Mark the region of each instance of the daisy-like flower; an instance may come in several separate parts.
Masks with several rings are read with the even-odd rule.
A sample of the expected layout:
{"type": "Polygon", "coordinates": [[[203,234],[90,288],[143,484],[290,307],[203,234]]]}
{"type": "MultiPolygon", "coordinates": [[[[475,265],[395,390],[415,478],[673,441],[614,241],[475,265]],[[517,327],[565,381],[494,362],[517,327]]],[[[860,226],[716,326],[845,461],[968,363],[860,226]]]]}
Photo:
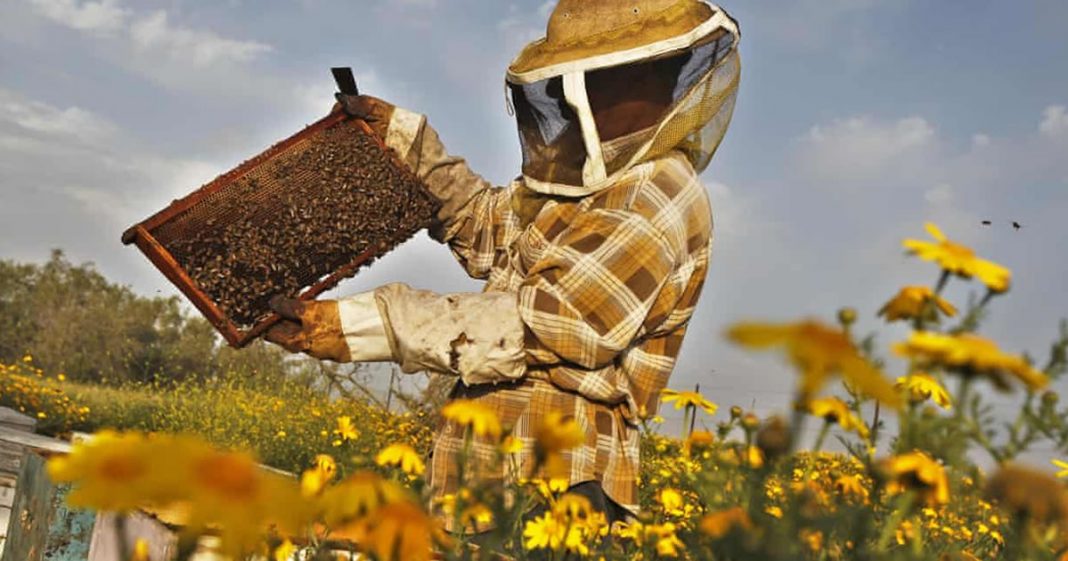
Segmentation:
{"type": "Polygon", "coordinates": [[[786,324],[746,323],[737,324],[730,328],[727,337],[737,344],[754,349],[782,348],[801,375],[801,401],[807,401],[823,387],[831,376],[839,375],[854,387],[869,396],[889,406],[898,407],[901,399],[890,382],[884,378],[881,372],[864,358],[842,329],[831,327],[814,320],[786,324]]]}
{"type": "Polygon", "coordinates": [[[1055,475],[1058,478],[1064,478],[1068,477],[1068,462],[1063,461],[1054,459],[1050,461],[1053,465],[1060,469],[1055,475]]]}
{"type": "Polygon", "coordinates": [[[849,407],[844,401],[835,397],[822,398],[810,400],[807,405],[808,411],[814,416],[822,418],[828,423],[838,423],[844,430],[855,432],[863,438],[867,438],[869,434],[868,427],[849,407]]]}
{"type": "Polygon", "coordinates": [[[934,377],[922,372],[917,372],[905,377],[899,377],[895,385],[898,390],[906,393],[908,399],[914,403],[920,403],[929,399],[947,410],[952,408],[952,400],[948,392],[934,377]]]}
{"type": "Polygon", "coordinates": [[[942,269],[960,277],[968,279],[975,276],[993,292],[1004,292],[1008,290],[1011,282],[1011,271],[1000,265],[977,257],[972,249],[949,240],[938,227],[931,223],[927,223],[924,228],[937,242],[932,242],[910,239],[903,240],[904,247],[919,258],[937,263],[942,269]]]}
{"type": "Polygon", "coordinates": [[[401,501],[385,505],[379,509],[370,525],[366,547],[375,554],[375,558],[384,560],[399,559],[407,561],[429,561],[432,556],[432,548],[435,537],[441,537],[441,533],[434,519],[429,516],[417,505],[410,501],[401,501]]]}
{"type": "Polygon", "coordinates": [[[536,456],[549,477],[562,477],[568,474],[566,465],[561,454],[565,450],[573,448],[583,443],[586,437],[585,432],[575,419],[570,417],[565,419],[562,413],[558,411],[550,411],[538,424],[533,432],[536,456]]]}
{"type": "Polygon", "coordinates": [[[680,391],[669,389],[665,389],[661,391],[661,400],[666,403],[674,402],[674,407],[677,411],[688,406],[692,406],[703,410],[710,415],[714,415],[718,409],[718,405],[705,399],[701,394],[695,391],[680,391]]]}
{"type": "Polygon", "coordinates": [[[849,497],[856,497],[867,504],[869,493],[867,488],[859,476],[853,475],[843,475],[834,481],[834,488],[841,495],[849,497]]]}
{"type": "Polygon", "coordinates": [[[336,474],[337,468],[335,460],[330,455],[320,454],[315,457],[314,467],[303,472],[301,479],[301,485],[302,495],[306,497],[310,497],[318,495],[333,478],[336,474]]]}
{"type": "Polygon", "coordinates": [[[500,438],[502,431],[498,416],[492,409],[483,404],[473,400],[457,399],[445,405],[442,409],[442,416],[446,419],[456,423],[462,427],[466,428],[470,427],[476,436],[491,438],[495,440],[500,438]]]}
{"type": "Polygon", "coordinates": [[[399,467],[405,474],[412,475],[422,475],[425,471],[425,465],[421,457],[411,446],[405,444],[397,443],[389,446],[378,453],[375,459],[376,464],[383,466],[392,466],[399,467]]]}
{"type": "Polygon", "coordinates": [[[921,331],[912,333],[908,341],[895,344],[893,349],[898,355],[961,370],[964,375],[982,375],[988,377],[1001,389],[1010,389],[1007,378],[1014,377],[1021,381],[1033,390],[1041,389],[1048,385],[1048,378],[1042,373],[1033,368],[1020,356],[1003,353],[993,341],[968,333],[952,335],[921,331]]]}
{"type": "MultiPolygon", "coordinates": [[[[906,286],[894,297],[885,304],[878,312],[877,316],[884,316],[887,322],[902,320],[909,320],[917,318],[923,313],[928,301],[933,301],[935,308],[950,318],[957,314],[956,308],[946,300],[934,294],[931,288],[924,286],[906,286]]],[[[923,319],[934,319],[929,317],[923,319]]]]}
{"type": "Polygon", "coordinates": [[[882,470],[889,476],[890,482],[886,485],[889,493],[899,493],[909,489],[918,491],[925,502],[930,506],[947,504],[950,500],[948,479],[944,467],[924,452],[916,451],[900,455],[885,459],[881,465],[882,470]]]}
{"type": "Polygon", "coordinates": [[[324,491],[318,502],[324,522],[331,527],[339,527],[355,519],[367,516],[385,505],[408,500],[408,494],[402,487],[370,471],[361,471],[350,476],[324,491]]]}
{"type": "Polygon", "coordinates": [[[683,496],[678,490],[671,488],[664,488],[656,495],[656,499],[662,507],[665,513],[677,516],[685,515],[685,504],[683,496]]]}
{"type": "Polygon", "coordinates": [[[359,437],[359,432],[355,427],[350,416],[342,416],[337,419],[337,425],[334,431],[342,440],[354,440],[359,437]]]}

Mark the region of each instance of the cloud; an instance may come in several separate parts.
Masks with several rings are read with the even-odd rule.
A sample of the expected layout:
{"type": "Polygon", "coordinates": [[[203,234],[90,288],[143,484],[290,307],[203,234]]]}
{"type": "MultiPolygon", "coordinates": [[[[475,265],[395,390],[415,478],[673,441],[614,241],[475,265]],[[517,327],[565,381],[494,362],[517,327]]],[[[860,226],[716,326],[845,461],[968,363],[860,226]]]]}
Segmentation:
{"type": "Polygon", "coordinates": [[[108,121],[86,110],[76,107],[61,109],[42,103],[25,99],[10,91],[0,88],[0,122],[19,127],[27,135],[22,138],[23,142],[31,137],[45,136],[90,144],[106,140],[114,135],[116,127],[108,121]]]}
{"type": "MultiPolygon", "coordinates": [[[[76,106],[58,107],[28,98],[20,93],[0,87],[0,173],[5,178],[0,187],[0,196],[5,202],[0,209],[0,256],[39,259],[50,246],[71,249],[73,255],[85,255],[105,266],[114,266],[127,258],[119,254],[118,236],[123,230],[224,171],[224,166],[217,163],[173,157],[148,151],[116,125],[100,115],[76,106]],[[42,254],[24,255],[30,247],[42,254]]],[[[135,265],[140,288],[153,290],[164,284],[147,266],[135,265]]]]}
{"type": "Polygon", "coordinates": [[[42,15],[57,23],[76,30],[106,35],[119,31],[123,29],[130,14],[129,10],[119,7],[118,0],[87,1],[80,3],[76,0],[30,0],[35,10],[42,15]]]}
{"type": "Polygon", "coordinates": [[[191,61],[194,66],[202,67],[224,62],[239,63],[247,62],[273,49],[270,45],[254,41],[242,41],[222,37],[213,32],[174,26],[169,23],[167,12],[159,10],[133,23],[129,30],[133,45],[140,50],[157,51],[173,59],[185,59],[191,61]]]}
{"type": "Polygon", "coordinates": [[[1054,105],[1046,108],[1044,112],[1044,117],[1039,127],[1040,132],[1045,135],[1052,138],[1064,137],[1068,136],[1068,108],[1062,105],[1054,105]]]}
{"type": "Polygon", "coordinates": [[[885,177],[886,173],[903,165],[914,167],[921,164],[936,147],[937,139],[933,126],[924,118],[913,116],[894,121],[882,121],[866,116],[835,120],[830,125],[814,125],[800,141],[798,166],[819,181],[841,184],[861,184],[885,177]]]}

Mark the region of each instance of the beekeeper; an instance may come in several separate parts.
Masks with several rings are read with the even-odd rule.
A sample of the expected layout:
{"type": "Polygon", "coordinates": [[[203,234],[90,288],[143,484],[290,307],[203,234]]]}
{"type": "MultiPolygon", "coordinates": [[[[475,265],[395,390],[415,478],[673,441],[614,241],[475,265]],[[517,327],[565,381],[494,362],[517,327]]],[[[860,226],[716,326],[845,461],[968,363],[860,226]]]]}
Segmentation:
{"type": "MultiPolygon", "coordinates": [[[[442,204],[431,236],[448,246],[470,276],[486,281],[483,293],[441,294],[393,284],[337,301],[275,303],[287,320],[274,327],[266,337],[292,351],[339,362],[394,361],[406,372],[431,371],[457,377],[450,399],[473,399],[492,408],[525,446],[519,456],[523,467],[534,464],[533,430],[550,410],[573,416],[586,431],[585,442],[565,455],[570,485],[615,520],[638,510],[639,419],[657,412],[659,392],[665,388],[706,277],[712,241],[710,196],[697,177],[708,165],[729,126],[739,81],[738,26],[721,8],[700,0],[561,0],[549,18],[546,37],[527,45],[509,67],[506,78],[523,152],[522,176],[503,188],[495,187],[471,170],[462,158],[449,155],[425,117],[368,96],[341,96],[341,109],[368,120],[442,204]]],[[[457,491],[455,455],[464,444],[460,429],[447,422],[435,437],[428,478],[436,497],[457,491]]],[[[473,449],[476,464],[491,465],[495,443],[478,440],[473,449]]]]}

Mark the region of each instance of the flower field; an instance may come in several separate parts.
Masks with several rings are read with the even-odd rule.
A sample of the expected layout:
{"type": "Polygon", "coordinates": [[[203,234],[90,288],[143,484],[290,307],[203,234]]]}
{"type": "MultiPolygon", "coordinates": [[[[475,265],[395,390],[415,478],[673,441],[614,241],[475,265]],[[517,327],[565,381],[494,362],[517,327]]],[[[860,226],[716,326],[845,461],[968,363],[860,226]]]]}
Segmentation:
{"type": "MultiPolygon", "coordinates": [[[[560,457],[581,440],[582,430],[573,419],[549,415],[528,442],[512,438],[493,413],[474,402],[454,401],[437,413],[392,414],[367,404],[333,401],[294,385],[266,395],[234,385],[104,388],[74,384],[33,367],[32,359],[1,366],[0,403],[36,416],[47,431],[96,430],[96,436],[48,465],[52,478],[74,484],[72,504],[115,511],[182,506],[188,533],[216,532],[234,558],[256,555],[275,560],[351,558],[337,551],[357,551],[378,560],[482,559],[921,560],[1068,560],[1068,447],[1068,411],[1052,388],[1068,368],[1068,324],[1062,325],[1044,362],[1004,349],[979,333],[980,320],[1011,287],[1011,273],[927,225],[933,240],[905,240],[905,250],[939,270],[935,286],[905,286],[898,294],[879,297],[877,314],[888,322],[908,322],[912,335],[883,349],[853,332],[857,311],[843,308],[834,323],[808,318],[790,323],[747,322],[734,325],[725,336],[746,350],[779,353],[797,372],[792,409],[767,419],[692,391],[664,391],[663,406],[685,411],[682,434],[662,435],[657,415],[645,412],[641,475],[642,511],[637,518],[611,527],[583,496],[566,492],[569,482],[556,477],[560,457]],[[509,481],[481,480],[462,452],[457,456],[462,492],[428,505],[425,457],[436,423],[443,421],[463,427],[467,441],[491,443],[513,475],[509,481]],[[985,296],[961,309],[941,296],[949,282],[977,282],[985,296]],[[988,402],[988,388],[1011,393],[1020,406],[1013,419],[994,418],[988,402]],[[1040,443],[1059,452],[1043,466],[1026,466],[1015,460],[1040,443]],[[804,426],[815,424],[820,433],[811,451],[798,446],[804,426]],[[844,454],[822,450],[832,428],[843,434],[844,454]],[[300,475],[290,478],[255,468],[257,460],[300,475]],[[884,355],[903,358],[904,372],[886,372],[884,355]],[[533,446],[536,462],[518,466],[515,453],[533,446]],[[971,460],[976,454],[991,458],[993,469],[981,470],[971,460]],[[444,531],[443,519],[452,527],[483,532],[444,531]]],[[[135,546],[128,556],[144,561],[145,550],[135,546]]]]}

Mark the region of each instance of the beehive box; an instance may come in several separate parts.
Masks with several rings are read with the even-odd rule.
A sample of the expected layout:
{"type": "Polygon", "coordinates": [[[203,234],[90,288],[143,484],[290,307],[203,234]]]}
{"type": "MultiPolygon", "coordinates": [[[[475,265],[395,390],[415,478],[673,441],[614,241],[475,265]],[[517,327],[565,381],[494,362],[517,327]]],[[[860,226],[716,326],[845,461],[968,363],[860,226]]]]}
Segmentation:
{"type": "Polygon", "coordinates": [[[124,232],[122,242],[136,245],[234,347],[242,347],[258,337],[280,318],[269,310],[268,300],[279,294],[310,300],[430,225],[437,206],[422,184],[362,121],[337,111],[282,141],[124,232]]]}

